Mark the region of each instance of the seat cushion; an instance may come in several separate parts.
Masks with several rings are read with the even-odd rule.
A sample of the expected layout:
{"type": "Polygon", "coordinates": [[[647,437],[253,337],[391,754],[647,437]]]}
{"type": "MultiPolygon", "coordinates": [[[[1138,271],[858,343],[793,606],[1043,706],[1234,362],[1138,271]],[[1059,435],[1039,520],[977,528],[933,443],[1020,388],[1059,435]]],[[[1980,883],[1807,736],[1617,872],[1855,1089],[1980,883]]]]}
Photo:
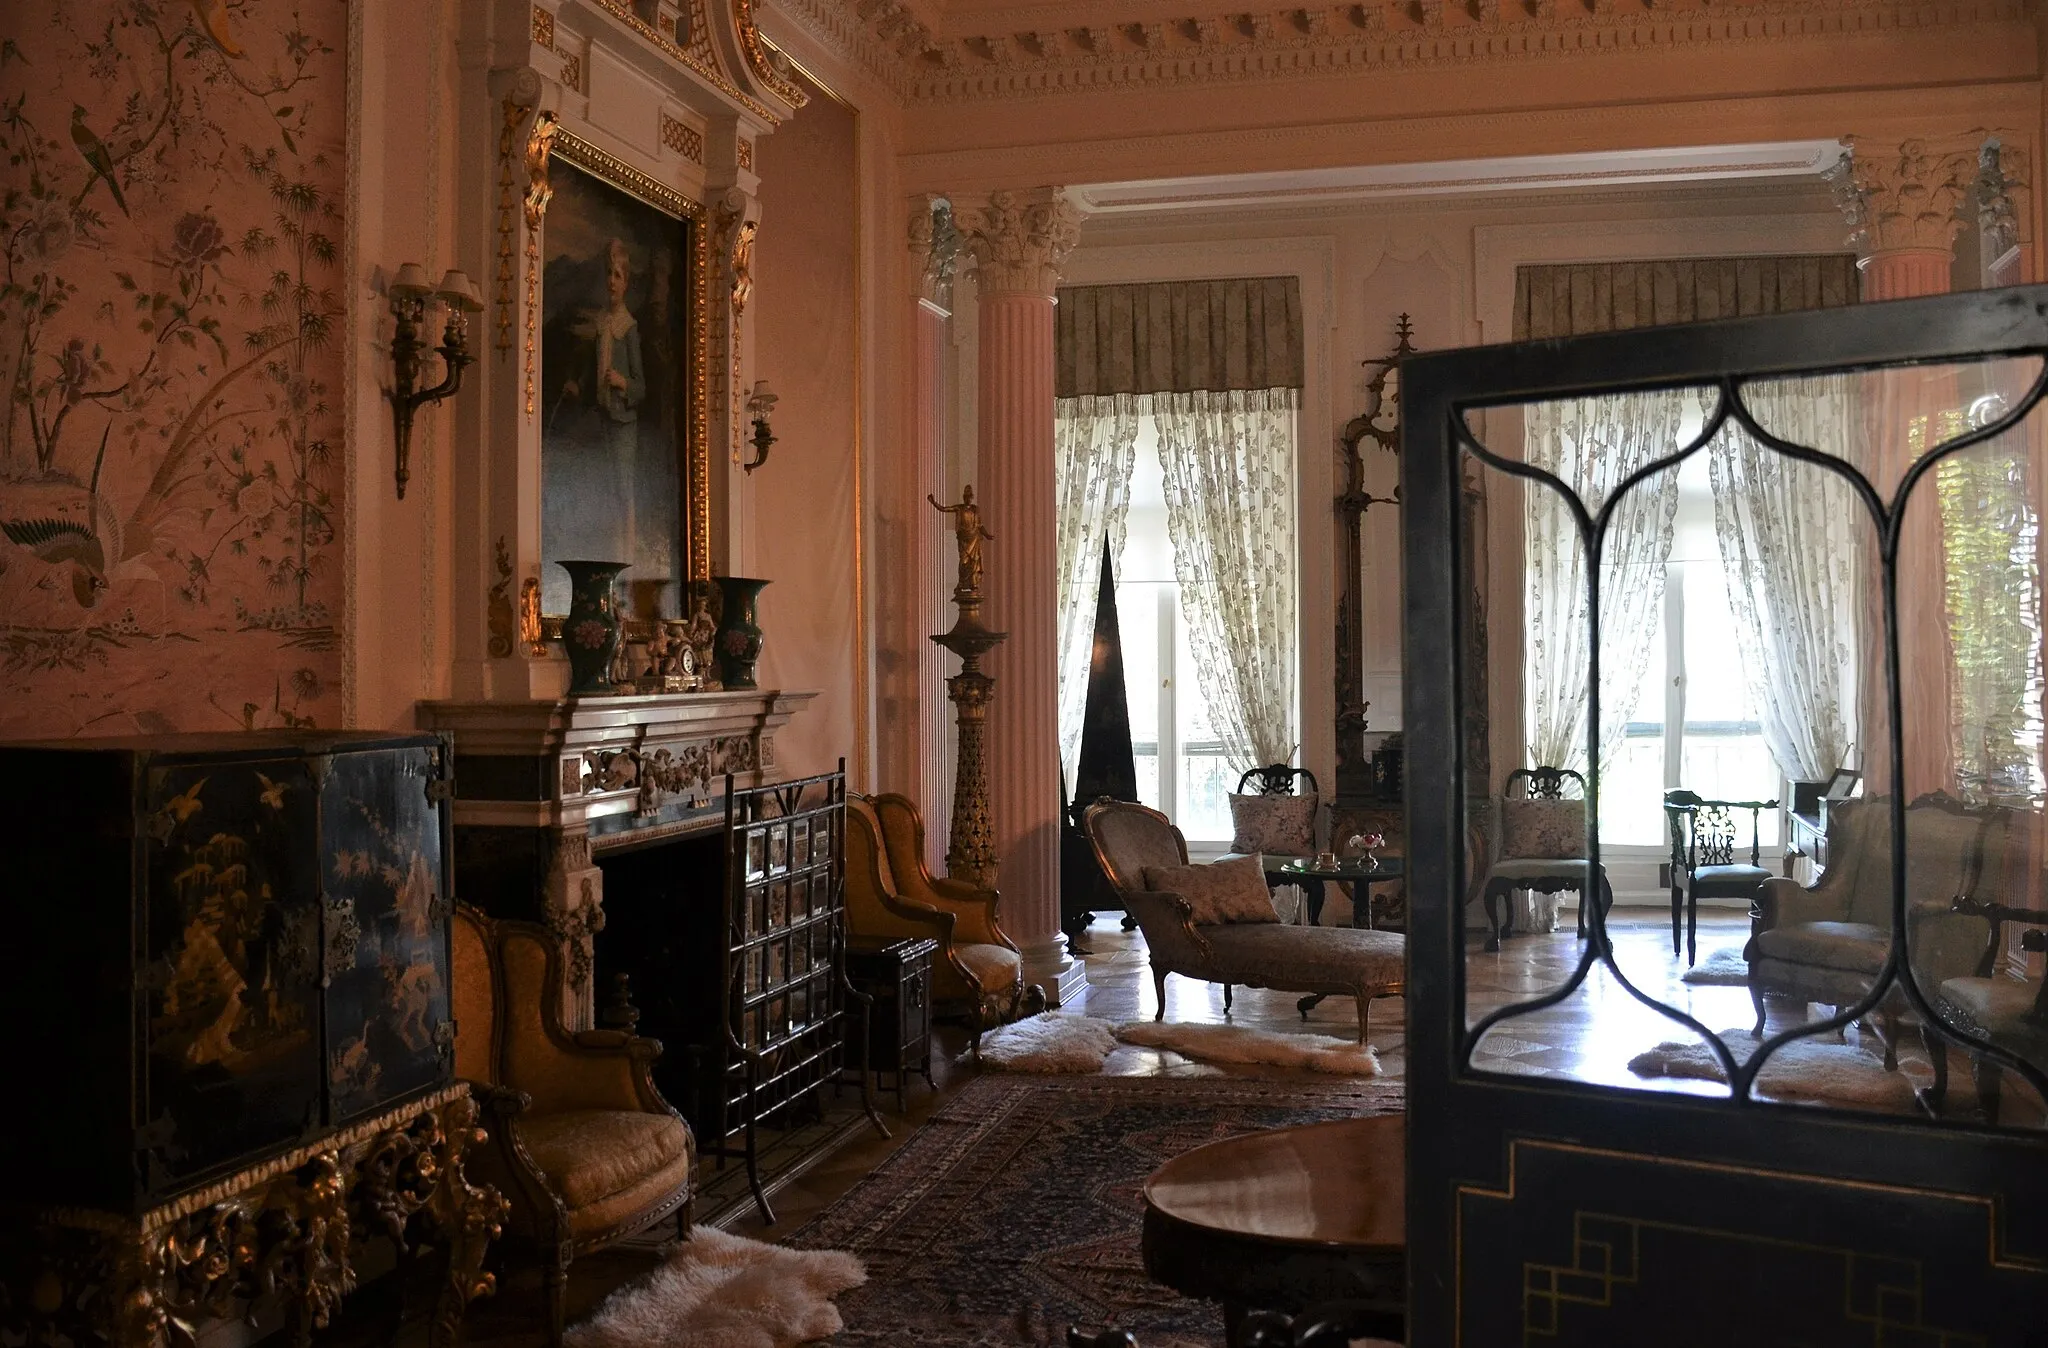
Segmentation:
{"type": "Polygon", "coordinates": [[[955,943],[951,950],[966,967],[983,992],[998,991],[1012,987],[1017,982],[1021,965],[1021,955],[1008,947],[989,943],[955,943]]]}
{"type": "Polygon", "coordinates": [[[1295,796],[1230,794],[1229,799],[1234,835],[1232,852],[1301,855],[1314,853],[1314,821],[1319,799],[1315,795],[1295,796]]]}
{"type": "Polygon", "coordinates": [[[1732,897],[1748,897],[1773,873],[1769,870],[1744,864],[1700,866],[1690,877],[1682,870],[1674,871],[1673,879],[1679,888],[1691,888],[1700,893],[1732,897]]]}
{"type": "Polygon", "coordinates": [[[1208,974],[1217,980],[1290,991],[1346,991],[1363,986],[1391,986],[1405,982],[1405,938],[1399,933],[1275,924],[1216,924],[1198,928],[1212,948],[1208,974]]]}
{"type": "Polygon", "coordinates": [[[1488,870],[1488,878],[1508,880],[1531,880],[1553,878],[1569,878],[1582,883],[1586,873],[1587,863],[1582,859],[1532,858],[1506,858],[1496,862],[1488,870]]]}
{"type": "Polygon", "coordinates": [[[1869,924],[1846,922],[1815,922],[1768,929],[1755,936],[1756,950],[1773,959],[1845,972],[1875,974],[1881,969],[1888,955],[1890,931],[1869,924]]]}
{"type": "Polygon", "coordinates": [[[664,1214],[672,1212],[688,1198],[692,1182],[693,1156],[683,1155],[629,1187],[585,1207],[571,1208],[568,1213],[570,1235],[578,1241],[607,1240],[647,1226],[664,1214]]]}
{"type": "Polygon", "coordinates": [[[2038,982],[2024,983],[2008,978],[1961,977],[1945,980],[1939,987],[1940,998],[1968,1016],[1977,1028],[1993,1035],[2024,1027],[2048,1037],[2048,1027],[2034,1027],[2023,1020],[2035,1006],[2041,990],[2038,982]]]}
{"type": "Polygon", "coordinates": [[[1202,865],[1146,867],[1143,874],[1148,891],[1177,894],[1188,901],[1196,924],[1275,923],[1279,921],[1267,888],[1262,860],[1254,854],[1202,865]]]}
{"type": "Polygon", "coordinates": [[[519,1139],[546,1176],[550,1187],[571,1210],[588,1207],[639,1185],[652,1174],[667,1169],[690,1152],[689,1134],[683,1122],[672,1115],[619,1110],[573,1110],[535,1114],[518,1120],[519,1139]]]}

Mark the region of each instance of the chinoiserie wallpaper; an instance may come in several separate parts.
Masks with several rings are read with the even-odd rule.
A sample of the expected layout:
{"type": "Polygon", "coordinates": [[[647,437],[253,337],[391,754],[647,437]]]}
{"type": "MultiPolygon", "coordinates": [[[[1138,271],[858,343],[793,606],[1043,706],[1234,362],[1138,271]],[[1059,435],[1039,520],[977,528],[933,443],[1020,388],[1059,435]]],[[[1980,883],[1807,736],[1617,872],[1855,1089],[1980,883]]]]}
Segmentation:
{"type": "Polygon", "coordinates": [[[48,0],[0,5],[0,232],[6,251],[0,297],[0,362],[9,390],[0,438],[0,738],[337,724],[341,702],[343,304],[342,300],[346,0],[48,0]]]}

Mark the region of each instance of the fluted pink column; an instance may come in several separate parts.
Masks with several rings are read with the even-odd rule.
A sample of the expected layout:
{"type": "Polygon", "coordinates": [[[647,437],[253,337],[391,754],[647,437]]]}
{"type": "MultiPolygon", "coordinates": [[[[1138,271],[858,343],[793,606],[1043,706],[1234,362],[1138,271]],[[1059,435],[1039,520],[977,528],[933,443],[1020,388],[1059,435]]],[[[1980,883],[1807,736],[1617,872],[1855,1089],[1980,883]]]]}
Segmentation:
{"type": "Polygon", "coordinates": [[[986,623],[1009,636],[985,665],[996,681],[988,744],[1003,923],[1024,952],[1026,981],[1040,983],[1056,1004],[1080,990],[1084,972],[1068,953],[1059,922],[1059,762],[1054,434],[1053,309],[1059,266],[1078,236],[1078,215],[1059,188],[1022,193],[995,192],[983,208],[958,212],[962,236],[977,262],[979,290],[978,408],[980,496],[989,530],[986,623]]]}
{"type": "Polygon", "coordinates": [[[936,873],[944,873],[951,811],[953,707],[948,698],[947,678],[956,660],[946,649],[925,638],[949,630],[955,619],[951,597],[956,575],[950,518],[923,506],[928,495],[951,502],[960,495],[946,479],[945,359],[959,240],[948,202],[922,194],[911,201],[909,241],[917,276],[913,306],[913,417],[915,557],[918,680],[916,800],[927,824],[927,865],[936,873]]]}
{"type": "MultiPolygon", "coordinates": [[[[1964,225],[1959,212],[1972,209],[1982,135],[1967,135],[1945,141],[1868,142],[1850,139],[1851,154],[1836,177],[1837,197],[1851,224],[1850,243],[1858,249],[1862,299],[1869,302],[1949,293],[1953,286],[1954,243],[1964,225]]],[[[1903,789],[1908,795],[1955,787],[1942,529],[1929,484],[1920,488],[1907,515],[1900,549],[1897,594],[1898,637],[1902,658],[1903,788],[1890,780],[1885,673],[1878,659],[1880,622],[1873,613],[1866,615],[1865,661],[1859,689],[1863,766],[1871,791],[1903,789]]],[[[1866,424],[1878,454],[1877,487],[1888,497],[1929,441],[1943,438],[1942,417],[1958,409],[1954,373],[1934,366],[1885,371],[1868,386],[1866,424]]],[[[1877,604],[1875,592],[1866,596],[1867,607],[1877,604]]]]}

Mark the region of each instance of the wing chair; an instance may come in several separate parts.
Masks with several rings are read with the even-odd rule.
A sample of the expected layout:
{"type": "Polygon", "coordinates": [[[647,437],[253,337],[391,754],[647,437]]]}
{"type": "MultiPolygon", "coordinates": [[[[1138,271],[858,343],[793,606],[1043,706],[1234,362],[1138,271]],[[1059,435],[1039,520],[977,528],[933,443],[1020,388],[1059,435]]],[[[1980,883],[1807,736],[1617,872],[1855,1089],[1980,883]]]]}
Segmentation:
{"type": "MultiPolygon", "coordinates": [[[[1828,812],[1828,866],[1816,884],[1804,888],[1788,877],[1769,877],[1757,888],[1752,935],[1744,951],[1756,1018],[1754,1033],[1761,1037],[1770,995],[1845,1007],[1864,999],[1889,958],[1893,934],[1891,799],[1875,797],[1830,804],[1828,812]]],[[[1994,808],[1971,809],[1941,792],[1917,798],[1906,811],[1905,888],[1908,956],[1918,984],[1930,993],[1948,979],[1971,973],[1984,941],[1984,920],[1955,911],[1955,900],[1977,893],[1983,875],[2003,876],[2012,811],[1994,808]]],[[[1896,991],[1878,1007],[1887,1069],[1896,1068],[1897,1016],[1905,997],[1896,991]]]]}
{"type": "Polygon", "coordinates": [[[505,1238],[537,1255],[543,1269],[549,1343],[562,1344],[566,1277],[574,1258],[674,1217],[680,1235],[688,1236],[695,1144],[687,1123],[663,1100],[650,1075],[661,1044],[617,1030],[566,1031],[558,1011],[563,972],[559,944],[543,926],[492,919],[459,904],[451,928],[456,1074],[474,1083],[488,1117],[490,1141],[482,1161],[512,1204],[505,1238]]]}
{"type": "Polygon", "coordinates": [[[1138,921],[1146,941],[1159,1004],[1155,1019],[1164,1019],[1166,978],[1170,972],[1224,984],[1227,1010],[1233,983],[1315,995],[1351,995],[1357,999],[1360,1043],[1366,1041],[1370,1000],[1401,994],[1405,986],[1405,938],[1399,934],[1358,929],[1297,926],[1278,922],[1195,924],[1192,905],[1180,894],[1148,890],[1143,879],[1147,869],[1188,865],[1188,853],[1182,833],[1160,812],[1126,802],[1099,802],[1085,811],[1084,826],[1104,871],[1138,921]]]}
{"type": "Polygon", "coordinates": [[[1738,898],[1753,907],[1756,890],[1772,873],[1760,866],[1760,815],[1764,809],[1777,809],[1778,801],[1731,801],[1707,799],[1681,787],[1665,792],[1664,803],[1671,840],[1671,918],[1674,957],[1681,953],[1681,911],[1684,916],[1684,950],[1689,968],[1696,962],[1697,907],[1700,897],[1738,898]],[[1743,810],[1752,814],[1747,864],[1738,859],[1737,814],[1743,810]]]}
{"type": "Polygon", "coordinates": [[[1043,1007],[1043,989],[1024,986],[1020,952],[998,922],[998,892],[931,875],[925,864],[925,831],[919,812],[909,798],[893,793],[871,797],[849,793],[847,806],[846,891],[848,930],[855,938],[931,937],[939,942],[939,957],[933,964],[933,995],[935,1003],[965,1010],[977,1054],[983,1030],[1043,1007]]]}

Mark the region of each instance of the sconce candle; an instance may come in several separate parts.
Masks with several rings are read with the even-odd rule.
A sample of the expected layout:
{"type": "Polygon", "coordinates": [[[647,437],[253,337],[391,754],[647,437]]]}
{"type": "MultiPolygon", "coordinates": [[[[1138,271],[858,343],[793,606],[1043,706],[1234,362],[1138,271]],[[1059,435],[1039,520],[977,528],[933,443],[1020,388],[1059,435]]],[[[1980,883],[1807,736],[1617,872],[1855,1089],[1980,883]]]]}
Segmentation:
{"type": "Polygon", "coordinates": [[[744,471],[749,474],[766,462],[769,448],[777,439],[771,432],[768,418],[779,398],[771,390],[767,380],[756,381],[752,393],[747,400],[746,406],[752,417],[752,442],[757,456],[753,461],[742,464],[744,471]]]}
{"type": "Polygon", "coordinates": [[[393,385],[390,395],[394,412],[396,493],[402,501],[409,478],[410,439],[415,412],[421,405],[447,398],[459,390],[462,370],[472,360],[467,345],[467,315],[483,308],[479,288],[464,272],[450,269],[437,286],[429,286],[424,268],[408,262],[399,268],[388,288],[395,325],[392,341],[393,385]],[[430,306],[437,301],[448,310],[438,351],[445,365],[442,381],[428,388],[419,388],[430,346],[420,333],[430,306]]]}

